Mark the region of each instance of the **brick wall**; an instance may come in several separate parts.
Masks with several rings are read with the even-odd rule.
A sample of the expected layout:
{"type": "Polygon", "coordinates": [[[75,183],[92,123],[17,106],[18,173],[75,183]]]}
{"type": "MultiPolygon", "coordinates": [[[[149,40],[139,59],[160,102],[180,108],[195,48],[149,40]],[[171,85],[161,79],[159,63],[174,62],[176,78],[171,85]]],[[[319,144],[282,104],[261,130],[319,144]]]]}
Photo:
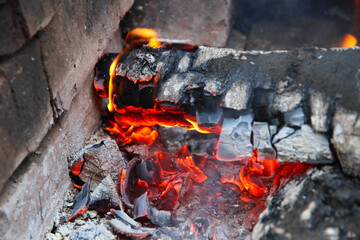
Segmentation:
{"type": "Polygon", "coordinates": [[[94,65],[110,44],[114,47],[113,51],[121,51],[120,41],[110,43],[111,39],[120,39],[118,28],[120,21],[133,4],[133,0],[106,1],[92,0],[69,1],[65,0],[1,0],[0,5],[0,96],[0,232],[1,239],[38,239],[51,227],[54,216],[61,205],[64,193],[70,184],[67,167],[67,158],[82,147],[92,132],[99,126],[100,112],[98,102],[92,86],[94,65]]]}

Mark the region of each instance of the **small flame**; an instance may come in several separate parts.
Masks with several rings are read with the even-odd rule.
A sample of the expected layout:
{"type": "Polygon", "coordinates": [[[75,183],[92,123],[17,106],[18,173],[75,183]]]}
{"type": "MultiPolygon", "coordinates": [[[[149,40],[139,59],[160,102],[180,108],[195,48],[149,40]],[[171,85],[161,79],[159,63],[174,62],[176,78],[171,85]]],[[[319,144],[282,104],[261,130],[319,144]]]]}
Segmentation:
{"type": "Polygon", "coordinates": [[[342,39],[340,43],[340,47],[353,47],[357,45],[357,39],[351,34],[348,33],[346,34],[342,37],[342,39]]]}
{"type": "Polygon", "coordinates": [[[113,101],[113,95],[112,97],[113,89],[113,83],[116,73],[116,67],[118,62],[122,55],[121,53],[117,55],[117,56],[112,63],[109,70],[110,77],[109,82],[109,87],[108,92],[109,90],[108,99],[109,97],[109,102],[107,106],[108,110],[111,112],[115,111],[114,110],[113,101]]]}
{"type": "Polygon", "coordinates": [[[135,28],[128,33],[125,39],[125,42],[130,43],[136,40],[141,39],[152,39],[157,38],[157,34],[156,30],[147,28],[135,28]]]}
{"type": "Polygon", "coordinates": [[[190,119],[186,117],[184,118],[190,123],[191,123],[194,129],[201,133],[205,133],[206,134],[211,133],[211,132],[200,128],[197,123],[197,122],[190,119]]]}
{"type": "Polygon", "coordinates": [[[149,46],[153,48],[157,48],[161,47],[162,43],[160,42],[158,38],[151,38],[149,42],[148,43],[149,46]]]}
{"type": "Polygon", "coordinates": [[[125,37],[125,42],[129,44],[130,46],[135,45],[143,44],[147,42],[148,46],[152,47],[153,48],[158,48],[162,46],[162,42],[159,40],[158,35],[156,30],[147,28],[135,28],[127,34],[126,39],[125,37]]]}
{"type": "Polygon", "coordinates": [[[357,36],[358,37],[360,33],[360,0],[354,0],[354,11],[353,20],[350,32],[351,33],[347,33],[343,36],[338,45],[340,47],[353,47],[357,45],[358,41],[356,37],[357,36]]]}

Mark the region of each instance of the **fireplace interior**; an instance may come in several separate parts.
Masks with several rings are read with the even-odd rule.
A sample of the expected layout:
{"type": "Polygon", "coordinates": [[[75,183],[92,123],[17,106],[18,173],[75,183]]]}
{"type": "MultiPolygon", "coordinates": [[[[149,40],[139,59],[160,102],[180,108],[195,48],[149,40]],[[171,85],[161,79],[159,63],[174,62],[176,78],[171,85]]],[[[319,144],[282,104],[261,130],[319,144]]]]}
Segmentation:
{"type": "Polygon", "coordinates": [[[4,161],[0,200],[0,233],[7,239],[272,239],[359,239],[360,232],[357,226],[360,221],[360,116],[360,48],[356,47],[360,34],[360,0],[325,0],[319,1],[254,0],[173,1],[151,1],[135,0],[103,5],[100,1],[84,1],[79,4],[64,2],[42,6],[43,15],[49,16],[32,32],[31,18],[24,11],[33,7],[19,1],[4,1],[0,6],[17,16],[9,15],[13,33],[20,25],[24,40],[18,36],[0,52],[0,73],[9,91],[2,90],[6,104],[4,108],[10,118],[1,118],[1,129],[7,129],[16,117],[11,111],[22,109],[22,117],[33,116],[29,124],[4,132],[4,157],[13,157],[15,161],[4,161]],[[15,150],[6,150],[17,130],[26,132],[26,138],[14,142],[15,150]],[[21,85],[28,65],[33,68],[29,79],[44,81],[21,85]],[[30,94],[38,94],[34,102],[29,101],[30,110],[19,99],[22,92],[25,99],[30,94]],[[40,86],[46,92],[45,97],[36,91],[40,86]],[[77,17],[79,27],[68,20],[77,17]],[[25,225],[18,228],[13,226],[18,220],[25,225]],[[38,115],[28,113],[39,107],[38,115]]]}

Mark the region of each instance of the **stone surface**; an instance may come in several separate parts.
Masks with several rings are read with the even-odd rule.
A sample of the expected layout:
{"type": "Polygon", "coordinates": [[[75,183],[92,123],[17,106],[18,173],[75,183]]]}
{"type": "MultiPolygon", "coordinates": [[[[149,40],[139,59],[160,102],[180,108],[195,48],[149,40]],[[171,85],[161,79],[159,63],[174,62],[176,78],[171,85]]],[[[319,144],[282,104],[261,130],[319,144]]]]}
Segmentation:
{"type": "Polygon", "coordinates": [[[84,80],[93,70],[95,63],[102,54],[105,47],[112,37],[117,29],[120,20],[131,6],[133,2],[132,0],[113,1],[105,4],[101,1],[94,1],[88,2],[84,0],[75,2],[67,1],[61,1],[51,22],[40,34],[41,49],[50,88],[52,92],[52,96],[53,107],[56,111],[56,117],[58,117],[69,109],[72,99],[77,95],[84,80]]]}
{"type": "Polygon", "coordinates": [[[4,61],[0,62],[0,157],[2,164],[0,171],[0,191],[6,181],[28,154],[35,151],[53,123],[53,114],[50,103],[50,98],[45,74],[41,63],[40,48],[39,40],[34,39],[25,46],[21,51],[4,61]]]}
{"type": "Polygon", "coordinates": [[[233,161],[250,158],[252,156],[253,148],[251,141],[252,125],[253,118],[251,114],[240,115],[238,118],[224,118],[217,151],[217,158],[224,161],[233,161]]]}
{"type": "Polygon", "coordinates": [[[276,153],[274,149],[271,144],[271,137],[269,129],[268,123],[264,122],[256,122],[256,120],[253,124],[253,150],[258,150],[257,160],[275,160],[276,158],[276,153]]]}
{"type": "Polygon", "coordinates": [[[263,212],[254,228],[252,235],[252,239],[256,240],[263,239],[358,239],[360,236],[360,231],[357,223],[360,221],[359,208],[360,196],[358,193],[359,179],[354,177],[347,177],[336,164],[335,166],[324,166],[311,172],[302,181],[295,180],[277,193],[267,201],[267,209],[263,212]]]}
{"type": "Polygon", "coordinates": [[[85,147],[83,156],[85,160],[82,170],[79,176],[83,181],[87,181],[90,177],[92,180],[92,186],[96,186],[105,178],[110,175],[113,180],[116,181],[120,170],[126,167],[127,164],[124,157],[122,152],[120,152],[119,148],[115,140],[109,139],[105,139],[93,145],[85,147]]]}
{"type": "Polygon", "coordinates": [[[341,107],[339,107],[336,111],[332,121],[333,129],[333,135],[331,141],[336,151],[343,169],[347,173],[356,176],[360,176],[360,118],[358,113],[353,111],[348,111],[341,107]]]}
{"type": "Polygon", "coordinates": [[[75,153],[84,146],[85,142],[93,131],[99,125],[100,113],[98,100],[96,99],[92,83],[93,76],[89,76],[83,85],[78,85],[82,90],[79,94],[73,101],[71,107],[63,117],[58,124],[54,125],[42,142],[40,146],[35,153],[31,155],[24,161],[6,184],[0,195],[0,226],[6,226],[6,228],[0,228],[0,234],[4,240],[21,239],[42,239],[46,232],[50,230],[53,226],[55,216],[59,213],[58,209],[62,207],[63,196],[70,186],[70,179],[68,173],[68,157],[75,153]]]}
{"type": "Polygon", "coordinates": [[[312,126],[315,132],[326,132],[328,131],[329,123],[330,118],[328,117],[330,104],[330,100],[325,96],[318,91],[316,90],[310,90],[310,97],[309,102],[310,100],[311,118],[310,116],[312,126]]]}
{"type": "Polygon", "coordinates": [[[0,56],[9,54],[14,52],[20,48],[27,40],[26,34],[23,30],[21,26],[20,19],[16,18],[14,13],[15,9],[11,4],[9,0],[4,4],[0,5],[0,14],[1,18],[0,23],[0,56]]]}
{"type": "Polygon", "coordinates": [[[319,164],[324,163],[332,163],[334,159],[330,150],[330,146],[329,141],[326,136],[318,133],[315,133],[309,125],[302,125],[300,129],[295,131],[294,133],[287,137],[282,139],[276,143],[274,145],[277,151],[278,156],[277,161],[280,162],[302,162],[319,164]]]}
{"type": "Polygon", "coordinates": [[[54,14],[58,1],[44,0],[46,1],[30,0],[31,1],[24,0],[20,0],[16,2],[6,1],[4,4],[0,3],[0,14],[2,17],[0,21],[0,30],[1,34],[0,41],[0,56],[11,54],[18,50],[40,30],[47,26],[54,14]]]}
{"type": "Polygon", "coordinates": [[[19,0],[18,3],[19,4],[18,8],[20,9],[26,28],[27,38],[31,38],[40,30],[47,26],[51,20],[55,13],[55,10],[59,1],[47,0],[19,0]]]}
{"type": "Polygon", "coordinates": [[[170,2],[158,0],[149,2],[144,0],[138,0],[125,18],[121,25],[122,31],[126,33],[132,29],[138,27],[152,28],[157,30],[160,38],[164,38],[186,40],[195,45],[215,46],[220,47],[225,46],[231,26],[231,12],[232,0],[213,0],[204,2],[200,0],[190,1],[192,0],[175,0],[170,2]]]}
{"type": "Polygon", "coordinates": [[[234,29],[231,29],[227,42],[225,47],[228,48],[232,48],[238,50],[244,50],[247,39],[247,37],[243,34],[237,30],[233,28],[234,29]]]}

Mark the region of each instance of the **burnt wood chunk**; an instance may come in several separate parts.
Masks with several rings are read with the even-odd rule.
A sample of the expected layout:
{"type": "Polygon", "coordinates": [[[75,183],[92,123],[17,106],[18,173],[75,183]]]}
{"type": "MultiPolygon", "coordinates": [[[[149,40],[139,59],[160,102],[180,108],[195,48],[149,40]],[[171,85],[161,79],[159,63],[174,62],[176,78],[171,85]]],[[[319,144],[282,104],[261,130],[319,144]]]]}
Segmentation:
{"type": "Polygon", "coordinates": [[[183,90],[188,86],[201,83],[205,84],[204,90],[214,95],[222,95],[222,106],[239,110],[245,108],[248,103],[248,97],[252,95],[254,88],[276,89],[272,107],[273,111],[286,112],[293,110],[298,107],[304,96],[304,90],[308,88],[319,90],[351,110],[360,110],[360,99],[353,99],[360,94],[360,90],[352,87],[357,84],[357,67],[356,63],[360,61],[360,48],[338,49],[327,50],[315,48],[303,48],[290,51],[274,51],[270,52],[254,51],[237,51],[229,49],[223,49],[204,47],[199,47],[195,52],[188,52],[176,50],[154,49],[146,47],[129,52],[119,61],[115,74],[123,76],[134,81],[138,79],[147,80],[157,77],[158,81],[156,88],[155,99],[162,101],[176,102],[181,99],[183,90]],[[240,93],[244,91],[243,95],[234,94],[235,89],[240,88],[240,93]],[[333,74],[329,69],[338,69],[337,74],[333,74]],[[179,63],[183,62],[179,68],[179,63]]]}
{"type": "Polygon", "coordinates": [[[107,212],[112,208],[118,208],[122,207],[121,203],[122,204],[118,194],[116,190],[116,188],[115,184],[110,175],[107,176],[107,177],[103,179],[99,185],[93,191],[90,196],[89,207],[90,209],[94,209],[99,212],[105,213],[107,212]]]}
{"type": "Polygon", "coordinates": [[[303,162],[316,164],[331,163],[335,160],[334,159],[330,150],[330,144],[328,139],[324,134],[315,133],[309,125],[302,125],[301,129],[297,130],[292,134],[282,139],[274,144],[278,154],[277,162],[303,162]]]}
{"type": "Polygon", "coordinates": [[[253,147],[251,142],[252,124],[253,118],[251,114],[244,114],[246,115],[241,115],[237,118],[225,118],[223,123],[218,145],[217,154],[218,158],[224,161],[232,161],[250,158],[253,152],[253,147]]]}
{"type": "Polygon", "coordinates": [[[319,91],[315,90],[311,90],[309,94],[310,94],[310,100],[309,98],[310,103],[311,115],[311,122],[313,129],[317,132],[327,132],[328,130],[330,119],[328,115],[329,115],[330,106],[331,102],[330,100],[326,98],[325,94],[324,94],[319,91]]]}
{"type": "Polygon", "coordinates": [[[345,172],[354,176],[360,176],[360,116],[358,112],[345,110],[344,108],[338,108],[334,116],[332,121],[333,127],[333,133],[331,141],[335,148],[340,161],[341,166],[345,172]]]}
{"type": "Polygon", "coordinates": [[[85,162],[82,167],[79,177],[84,181],[87,181],[90,177],[93,182],[93,187],[96,187],[106,176],[110,175],[113,180],[116,181],[118,174],[120,170],[126,167],[126,162],[122,152],[120,152],[119,148],[115,140],[105,139],[100,141],[95,144],[85,147],[82,151],[85,162]]]}
{"type": "Polygon", "coordinates": [[[140,228],[141,226],[141,224],[137,222],[127,215],[124,211],[120,210],[117,210],[111,209],[111,213],[119,219],[125,223],[131,226],[131,228],[136,229],[140,228]]]}
{"type": "Polygon", "coordinates": [[[76,197],[75,199],[75,203],[71,216],[69,217],[69,221],[82,214],[84,214],[87,209],[87,205],[89,201],[90,195],[90,191],[91,179],[89,179],[82,187],[81,191],[79,193],[76,197]]]}
{"type": "Polygon", "coordinates": [[[253,125],[253,149],[258,151],[258,155],[257,156],[258,160],[275,160],[276,158],[276,153],[274,149],[271,144],[271,137],[268,124],[265,122],[254,122],[253,125]]]}

